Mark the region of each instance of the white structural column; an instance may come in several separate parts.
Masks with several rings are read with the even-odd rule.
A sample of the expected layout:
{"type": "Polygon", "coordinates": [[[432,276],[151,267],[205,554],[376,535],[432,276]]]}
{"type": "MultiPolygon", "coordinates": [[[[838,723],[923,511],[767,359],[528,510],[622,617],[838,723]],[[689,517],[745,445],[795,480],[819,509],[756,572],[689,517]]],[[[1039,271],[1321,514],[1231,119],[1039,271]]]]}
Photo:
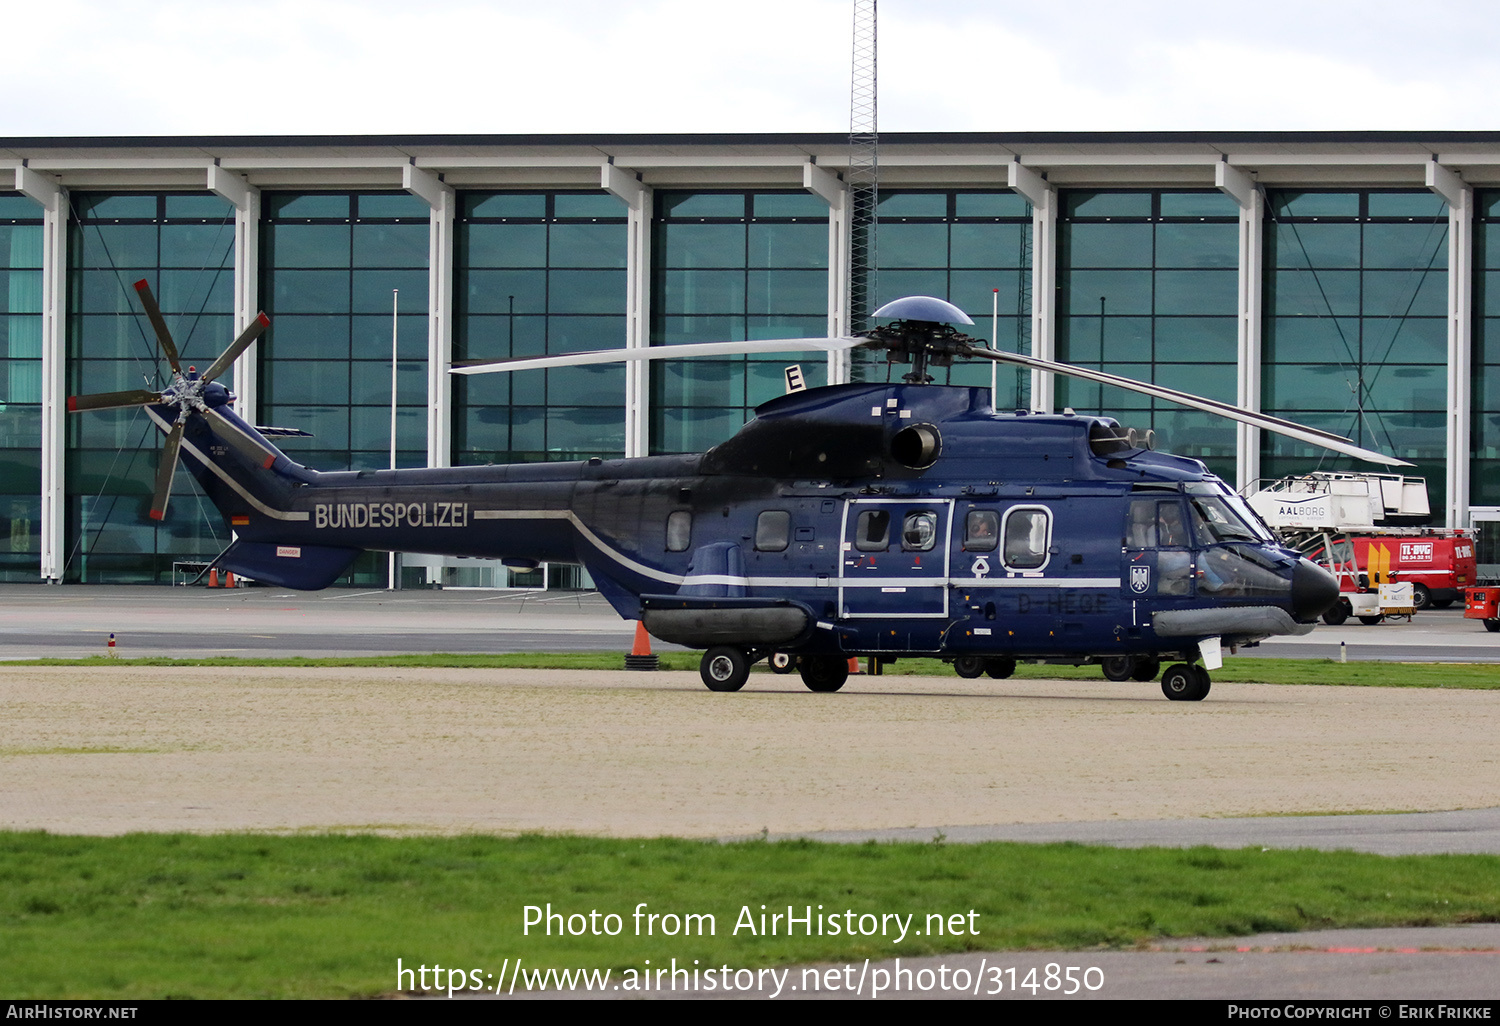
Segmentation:
{"type": "MultiPolygon", "coordinates": [[[[1249,174],[1226,161],[1216,164],[1214,185],[1236,201],[1240,209],[1238,257],[1237,404],[1245,409],[1259,412],[1261,408],[1262,378],[1262,309],[1264,195],[1249,174]]],[[[1236,426],[1236,488],[1242,492],[1260,477],[1261,429],[1239,422],[1236,426]]]]}
{"type": "Polygon", "coordinates": [[[451,380],[453,287],[455,192],[434,172],[409,164],[403,167],[403,188],[427,202],[430,208],[429,256],[427,461],[428,467],[446,467],[451,465],[452,384],[451,380]]]}
{"type": "MultiPolygon", "coordinates": [[[[216,164],[207,167],[207,189],[233,204],[236,212],[234,263],[234,332],[237,337],[259,313],[258,290],[258,252],[260,209],[260,190],[249,184],[245,176],[226,171],[216,164]]],[[[237,396],[237,409],[240,415],[252,424],[259,423],[257,354],[261,343],[257,340],[234,362],[231,387],[237,396]]]]}
{"type": "MultiPolygon", "coordinates": [[[[627,204],[627,243],[626,348],[644,348],[650,345],[650,299],[652,189],[642,183],[639,173],[618,167],[611,162],[601,165],[601,187],[627,204]]],[[[651,375],[647,360],[626,361],[625,457],[643,456],[649,453],[650,393],[651,375]]]]}
{"type": "MultiPolygon", "coordinates": [[[[1008,187],[1026,198],[1033,208],[1032,295],[1032,355],[1041,359],[1056,360],[1056,338],[1055,334],[1057,190],[1048,184],[1044,176],[1017,161],[1008,165],[1008,187]]],[[[1052,412],[1054,408],[1052,374],[1039,371],[1031,371],[1031,407],[1038,412],[1052,412]]]]}
{"type": "Polygon", "coordinates": [[[1426,164],[1425,185],[1446,201],[1449,207],[1448,292],[1448,368],[1446,441],[1447,463],[1446,490],[1446,526],[1469,527],[1471,413],[1472,409],[1471,352],[1473,190],[1455,173],[1433,159],[1426,164]]]}
{"type": "MultiPolygon", "coordinates": [[[[828,337],[842,337],[848,334],[850,327],[848,312],[850,289],[850,229],[848,215],[848,189],[840,177],[810,162],[803,164],[803,187],[829,204],[828,264],[828,337]]],[[[844,383],[850,380],[851,355],[849,351],[829,352],[827,359],[827,380],[829,384],[844,383]]]]}
{"type": "Polygon", "coordinates": [[[68,193],[56,179],[22,166],[15,169],[15,189],[41,205],[44,211],[42,281],[41,423],[41,471],[40,578],[53,584],[61,581],[65,558],[64,517],[65,502],[64,475],[65,436],[66,296],[68,193]]]}

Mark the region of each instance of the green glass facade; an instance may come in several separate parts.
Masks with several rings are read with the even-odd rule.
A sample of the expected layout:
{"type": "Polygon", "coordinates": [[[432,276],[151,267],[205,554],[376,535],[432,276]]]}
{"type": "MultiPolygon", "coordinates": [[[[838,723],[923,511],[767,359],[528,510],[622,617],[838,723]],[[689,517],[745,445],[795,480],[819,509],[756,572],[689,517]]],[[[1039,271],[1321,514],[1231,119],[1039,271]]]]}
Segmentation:
{"type": "MultiPolygon", "coordinates": [[[[1441,520],[1446,476],[1448,213],[1446,203],[1429,191],[1269,191],[1265,243],[1263,407],[1287,418],[1343,434],[1363,444],[1417,464],[1403,473],[1425,477],[1436,522],[1441,520]]],[[[1262,475],[1269,478],[1315,470],[1353,469],[1355,464],[1309,445],[1268,434],[1263,436],[1262,475]]]]}
{"type": "Polygon", "coordinates": [[[40,437],[42,330],[42,268],[43,240],[40,208],[23,195],[0,193],[0,580],[35,581],[40,569],[41,464],[40,437]]]}
{"type": "MultiPolygon", "coordinates": [[[[653,223],[652,344],[828,336],[828,205],[807,192],[656,192],[653,223]]],[[[658,362],[651,368],[651,452],[700,451],[724,440],[748,420],[755,406],[785,393],[784,367],[799,363],[809,388],[827,381],[827,355],[817,351],[658,362]]]]}
{"type": "Polygon", "coordinates": [[[389,467],[393,318],[397,340],[397,465],[426,466],[427,342],[429,211],[426,203],[406,193],[275,193],[264,197],[261,245],[261,304],[273,321],[266,337],[258,344],[261,390],[260,423],[304,429],[313,437],[280,439],[279,443],[294,459],[321,470],[375,469],[389,467]]]}
{"type": "Polygon", "coordinates": [[[1471,500],[1475,505],[1500,506],[1500,191],[1486,190],[1476,194],[1474,232],[1473,357],[1471,460],[1471,500]]]}
{"type": "MultiPolygon", "coordinates": [[[[71,198],[67,311],[67,387],[70,395],[167,386],[171,371],[141,310],[133,283],[145,278],[155,294],[184,365],[206,366],[232,341],[234,217],[229,203],[209,194],[74,193],[71,198]]],[[[142,408],[73,414],[67,418],[65,580],[84,582],[153,582],[170,580],[173,561],[214,556],[229,543],[228,533],[186,472],[177,474],[165,520],[158,522],[147,517],[162,438],[142,408]]]]}
{"type": "MultiPolygon", "coordinates": [[[[1007,191],[891,191],[882,194],[878,207],[875,287],[878,305],[906,296],[925,295],[946,299],[967,313],[976,324],[960,329],[969,335],[994,341],[1004,351],[1030,353],[1031,310],[1032,216],[1030,206],[1021,196],[1007,191]]],[[[995,377],[999,409],[1029,408],[1029,374],[1001,366],[995,377]]],[[[936,382],[988,386],[991,382],[990,368],[979,363],[932,370],[936,382]]],[[[868,360],[861,369],[867,379],[883,380],[887,370],[895,381],[908,369],[901,364],[888,367],[877,359],[868,360]]]]}
{"type": "MultiPolygon", "coordinates": [[[[1064,191],[1060,197],[1056,312],[1058,360],[1234,403],[1237,395],[1238,209],[1233,200],[1217,191],[1064,191]]],[[[1235,427],[1230,421],[1122,389],[1062,378],[1055,381],[1056,408],[1114,416],[1125,426],[1156,430],[1159,448],[1202,460],[1217,474],[1234,481],[1235,427]]]]}
{"type": "MultiPolygon", "coordinates": [[[[142,410],[60,414],[52,398],[166,385],[165,364],[131,285],[145,277],[158,297],[188,364],[206,365],[232,337],[236,299],[267,310],[273,327],[253,351],[259,378],[247,419],[313,433],[279,441],[294,458],[321,470],[380,468],[389,463],[392,326],[398,335],[398,465],[427,464],[429,416],[446,413],[452,440],[436,461],[467,465],[706,450],[785,390],[784,368],[798,363],[809,386],[825,383],[828,357],[819,351],[647,364],[643,379],[619,366],[453,377],[450,390],[430,396],[429,351],[451,334],[453,361],[721,340],[827,335],[841,308],[835,269],[848,240],[831,239],[826,189],[837,189],[841,163],[821,156],[829,140],[694,141],[608,153],[559,137],[544,154],[511,139],[476,139],[472,154],[410,141],[417,163],[409,171],[386,152],[316,143],[290,166],[285,154],[227,153],[209,174],[99,140],[111,158],[33,153],[0,205],[0,580],[166,581],[173,563],[213,554],[230,540],[189,475],[179,473],[166,522],[145,517],[162,439],[142,410]],[[207,183],[229,195],[259,189],[256,266],[234,268],[236,210],[207,183]],[[61,386],[47,396],[42,354],[56,352],[61,386]],[[647,206],[636,210],[608,188],[633,196],[639,183],[647,206]],[[66,255],[60,270],[42,267],[53,249],[66,255]],[[432,239],[452,239],[433,268],[432,239]]],[[[1023,158],[1011,191],[997,173],[1018,149],[975,136],[944,147],[909,138],[879,195],[870,304],[921,293],[951,300],[975,321],[966,333],[1022,353],[1049,346],[1059,359],[1234,402],[1241,350],[1260,353],[1261,407],[1415,462],[1439,523],[1448,504],[1463,524],[1500,510],[1500,187],[1474,190],[1472,272],[1450,281],[1450,213],[1444,201],[1475,176],[1428,166],[1429,153],[1375,141],[1293,134],[1273,173],[1244,158],[1216,178],[1205,163],[1163,166],[1158,141],[1080,137],[1076,148],[1023,158]],[[1472,383],[1450,404],[1450,315],[1472,309],[1472,383]],[[1218,181],[1243,199],[1256,187],[1264,201],[1259,268],[1247,279],[1240,267],[1242,212],[1218,181]],[[1467,488],[1447,496],[1447,459],[1469,458],[1467,488]],[[1471,453],[1448,452],[1450,425],[1468,423],[1471,453]],[[1026,201],[1055,189],[1038,217],[1026,201]],[[1258,318],[1259,338],[1239,338],[1247,319],[1258,318]]],[[[1156,429],[1159,448],[1201,459],[1226,479],[1237,479],[1235,425],[1138,394],[1054,378],[1051,404],[1156,429]]],[[[1304,444],[1262,432],[1257,477],[1316,470],[1370,469],[1304,444]]],[[[1030,373],[998,370],[997,408],[1035,407],[1030,373]]],[[[854,380],[897,380],[910,369],[854,352],[854,380]]],[[[989,386],[989,364],[929,369],[937,383],[989,386]]],[[[383,579],[383,556],[359,564],[355,581],[383,579]]]]}
{"type": "MultiPolygon", "coordinates": [[[[622,201],[601,192],[501,192],[461,194],[456,236],[454,360],[520,357],[624,347],[626,340],[627,211],[622,201]]],[[[625,370],[619,366],[563,368],[455,377],[454,462],[458,465],[623,456],[625,449],[625,370]]]]}

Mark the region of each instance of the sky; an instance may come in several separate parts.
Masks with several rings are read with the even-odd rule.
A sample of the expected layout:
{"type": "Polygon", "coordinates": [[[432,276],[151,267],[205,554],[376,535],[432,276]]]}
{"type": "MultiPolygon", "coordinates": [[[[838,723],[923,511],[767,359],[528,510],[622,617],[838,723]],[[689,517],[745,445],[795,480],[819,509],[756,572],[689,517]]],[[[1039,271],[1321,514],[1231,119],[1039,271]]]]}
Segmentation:
{"type": "MultiPolygon", "coordinates": [[[[134,5],[92,0],[2,1],[7,42],[0,68],[0,136],[837,132],[849,130],[852,0],[763,0],[738,5],[684,0],[401,0],[148,0],[134,5]]],[[[882,132],[931,131],[1500,130],[1500,50],[1492,42],[1493,5],[1469,0],[1309,0],[1230,4],[1173,1],[887,0],[879,4],[879,126],[882,132]]]]}

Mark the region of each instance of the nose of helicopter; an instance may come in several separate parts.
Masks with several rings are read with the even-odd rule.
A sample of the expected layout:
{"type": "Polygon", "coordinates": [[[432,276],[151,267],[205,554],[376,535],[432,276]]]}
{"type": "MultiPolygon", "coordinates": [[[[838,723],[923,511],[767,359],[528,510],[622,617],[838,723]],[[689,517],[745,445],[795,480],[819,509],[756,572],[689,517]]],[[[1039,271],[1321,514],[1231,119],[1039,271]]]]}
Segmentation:
{"type": "Polygon", "coordinates": [[[1313,621],[1336,602],[1339,596],[1339,587],[1336,579],[1324,569],[1304,558],[1300,559],[1293,571],[1291,583],[1291,603],[1295,619],[1302,622],[1313,621]]]}

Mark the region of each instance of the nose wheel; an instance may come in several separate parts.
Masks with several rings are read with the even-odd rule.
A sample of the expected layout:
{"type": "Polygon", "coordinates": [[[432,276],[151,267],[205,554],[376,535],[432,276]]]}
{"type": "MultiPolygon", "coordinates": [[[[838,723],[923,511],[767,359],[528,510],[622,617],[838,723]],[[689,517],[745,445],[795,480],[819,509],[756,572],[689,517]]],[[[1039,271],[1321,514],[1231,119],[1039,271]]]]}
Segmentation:
{"type": "Polygon", "coordinates": [[[1162,676],[1161,687],[1166,698],[1175,701],[1200,701],[1209,694],[1211,683],[1207,670],[1199,666],[1181,663],[1170,667],[1162,676]]]}

